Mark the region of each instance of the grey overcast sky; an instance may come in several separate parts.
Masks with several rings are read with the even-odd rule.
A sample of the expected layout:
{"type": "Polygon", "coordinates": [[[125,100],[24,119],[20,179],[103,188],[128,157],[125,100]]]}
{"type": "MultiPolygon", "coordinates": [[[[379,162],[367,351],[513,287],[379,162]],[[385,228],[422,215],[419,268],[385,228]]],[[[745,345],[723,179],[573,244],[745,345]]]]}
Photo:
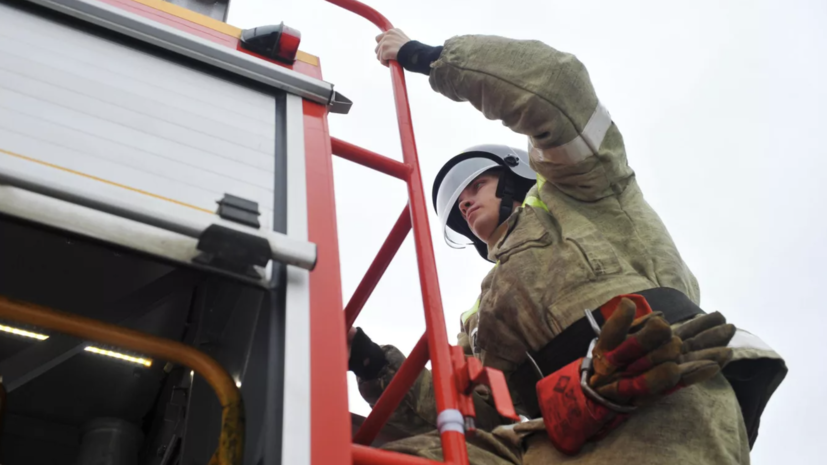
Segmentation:
{"type": "MultiPolygon", "coordinates": [[[[578,56],[588,68],[597,91],[625,138],[630,165],[635,169],[646,198],[662,216],[682,254],[700,281],[704,309],[722,311],[733,323],[760,336],[786,358],[790,373],[764,413],[752,463],[819,463],[821,432],[826,417],[827,369],[821,359],[827,321],[822,291],[827,285],[827,224],[825,220],[827,149],[823,138],[827,97],[827,1],[665,1],[449,0],[368,0],[412,38],[435,46],[454,35],[479,33],[538,40],[578,56]]],[[[324,78],[356,103],[348,116],[330,115],[331,134],[401,160],[388,71],[376,62],[373,52],[377,30],[364,20],[319,0],[233,0],[229,22],[243,28],[283,21],[302,32],[302,49],[321,58],[324,78]]],[[[341,160],[334,160],[344,299],[349,298],[406,201],[404,184],[341,160]]],[[[524,138],[478,114],[470,105],[452,102],[431,91],[425,76],[407,75],[424,182],[428,191],[441,163],[468,146],[489,142],[525,146],[524,138]]],[[[408,353],[424,329],[413,244],[409,237],[357,322],[378,343],[392,343],[408,353]]],[[[489,265],[470,250],[452,250],[443,243],[433,214],[431,220],[446,318],[450,335],[459,331],[459,314],[472,305],[489,265]]],[[[351,410],[365,414],[369,409],[354,389],[351,378],[351,410]]]]}

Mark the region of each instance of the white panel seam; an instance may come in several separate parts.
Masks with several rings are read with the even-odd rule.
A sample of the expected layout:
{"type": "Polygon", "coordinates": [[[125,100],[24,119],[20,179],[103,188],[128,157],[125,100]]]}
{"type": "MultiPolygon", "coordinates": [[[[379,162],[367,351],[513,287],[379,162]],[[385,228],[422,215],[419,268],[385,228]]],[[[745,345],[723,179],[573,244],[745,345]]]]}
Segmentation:
{"type": "MultiPolygon", "coordinates": [[[[26,157],[213,212],[216,200],[228,192],[260,203],[263,228],[272,228],[274,120],[275,99],[272,94],[204,70],[136,48],[10,5],[0,4],[0,132],[5,133],[3,148],[26,157]],[[252,122],[251,130],[265,135],[245,140],[244,126],[252,122]],[[241,122],[226,123],[228,113],[241,122]],[[197,116],[224,113],[216,119],[197,116]],[[161,97],[149,98],[155,90],[161,97]]],[[[62,183],[90,196],[112,196],[136,205],[151,205],[163,214],[205,215],[172,202],[151,201],[144,195],[20,158],[0,155],[0,165],[62,183]]],[[[115,7],[106,14],[117,14],[115,7]]]]}
{"type": "MultiPolygon", "coordinates": [[[[132,108],[127,108],[121,107],[116,103],[104,99],[97,95],[81,92],[74,88],[61,85],[33,76],[34,73],[23,74],[15,70],[3,67],[0,71],[12,73],[28,80],[37,81],[40,85],[47,86],[77,95],[83,98],[94,100],[101,104],[111,106],[140,115],[154,121],[160,121],[181,129],[185,131],[189,131],[230,144],[237,145],[246,149],[263,155],[268,157],[272,156],[272,151],[264,151],[244,145],[241,145],[234,141],[213,133],[207,133],[200,129],[186,126],[180,124],[160,116],[154,115],[132,108]]],[[[138,98],[123,90],[105,84],[92,81],[87,78],[64,71],[60,70],[54,70],[64,74],[70,75],[75,79],[83,81],[87,81],[91,84],[105,88],[110,91],[119,92],[131,97],[138,98]]],[[[260,138],[251,133],[247,137],[254,138],[260,138]]],[[[157,102],[156,105],[166,105],[162,102],[157,102]]],[[[91,116],[96,116],[87,112],[91,116]]]]}
{"type": "MultiPolygon", "coordinates": [[[[288,266],[288,278],[286,318],[285,369],[284,377],[285,389],[283,424],[290,426],[283,428],[282,464],[309,465],[311,458],[310,450],[311,420],[310,328],[309,299],[309,272],[288,266]]],[[[302,98],[287,93],[285,113],[286,117],[287,195],[287,234],[292,238],[306,241],[308,237],[307,194],[302,98]]]]}
{"type": "MultiPolygon", "coordinates": [[[[204,153],[208,153],[215,156],[259,170],[266,171],[270,168],[236,158],[231,158],[224,155],[213,150],[206,150],[200,147],[194,146],[181,140],[175,140],[160,134],[145,133],[149,136],[171,143],[204,153]]],[[[43,99],[32,95],[7,88],[4,88],[6,92],[12,93],[70,110],[92,118],[101,119],[98,115],[86,112],[77,107],[67,106],[57,102],[43,99]]],[[[259,157],[267,164],[271,161],[272,155],[261,152],[257,152],[254,156],[259,157]]],[[[112,120],[106,120],[110,124],[137,131],[137,128],[112,120]]],[[[68,91],[82,97],[85,95],[72,91],[68,91]]],[[[105,105],[113,105],[106,102],[102,102],[97,100],[105,105]]],[[[131,111],[127,109],[119,108],[124,111],[131,111]]],[[[141,115],[148,118],[147,115],[141,115]]],[[[19,75],[24,78],[26,76],[19,75]]]]}
{"type": "MultiPolygon", "coordinates": [[[[63,32],[70,30],[81,35],[76,37],[85,42],[83,51],[97,52],[109,55],[107,58],[114,56],[110,50],[105,50],[106,46],[113,43],[111,41],[94,36],[87,33],[69,28],[50,28],[49,33],[58,31],[63,32]]],[[[101,66],[100,62],[85,60],[76,60],[87,66],[102,70],[161,89],[166,89],[158,85],[158,81],[148,80],[141,80],[139,76],[121,72],[120,68],[112,69],[101,66]]],[[[18,34],[11,36],[5,34],[0,29],[0,36],[46,51],[51,49],[35,42],[29,41],[22,37],[21,31],[26,32],[26,28],[16,28],[13,23],[10,28],[18,34]]],[[[200,71],[194,70],[188,77],[193,78],[188,80],[193,83],[200,80],[199,85],[212,81],[227,82],[200,71]]],[[[256,94],[268,95],[262,92],[247,88],[231,89],[237,95],[230,95],[229,88],[223,88],[224,92],[218,92],[229,99],[239,99],[239,91],[249,96],[256,94]]],[[[154,61],[158,58],[141,50],[133,49],[138,55],[133,58],[140,60],[154,61]]],[[[165,60],[157,60],[172,66],[167,69],[184,67],[178,63],[165,60]]],[[[253,98],[248,97],[243,104],[254,108],[258,106],[253,102],[253,98]]],[[[35,38],[48,37],[59,43],[61,38],[47,34],[35,38]]],[[[57,25],[58,24],[41,18],[37,18],[42,21],[57,25]]],[[[206,103],[215,103],[208,100],[201,100],[206,103]]],[[[224,111],[233,111],[231,108],[224,111]]],[[[174,90],[170,88],[166,90],[174,90]]]]}
{"type": "MultiPolygon", "coordinates": [[[[127,164],[119,163],[123,166],[148,175],[158,177],[178,184],[182,184],[198,190],[217,198],[221,198],[224,192],[213,190],[184,181],[180,178],[174,178],[167,175],[156,173],[127,164]]],[[[78,151],[78,150],[55,142],[49,141],[13,130],[7,127],[2,127],[0,130],[6,131],[50,145],[60,147],[66,150],[110,163],[116,163],[112,160],[100,157],[90,153],[78,151]]],[[[180,163],[189,166],[177,160],[161,157],[169,161],[180,163]]],[[[229,179],[244,182],[241,180],[226,176],[229,179]]],[[[203,170],[218,175],[222,174],[207,170],[203,170]]],[[[266,189],[254,185],[258,189],[266,189]]],[[[193,168],[200,169],[199,167],[191,167],[193,168]]],[[[140,151],[140,149],[134,149],[140,151]]]]}

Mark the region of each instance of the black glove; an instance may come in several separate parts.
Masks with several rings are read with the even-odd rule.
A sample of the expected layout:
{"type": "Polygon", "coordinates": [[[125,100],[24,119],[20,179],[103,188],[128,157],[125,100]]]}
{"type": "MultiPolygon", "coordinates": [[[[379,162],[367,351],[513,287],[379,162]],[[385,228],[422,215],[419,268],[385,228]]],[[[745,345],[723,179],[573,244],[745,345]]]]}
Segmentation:
{"type": "Polygon", "coordinates": [[[375,343],[358,327],[350,345],[350,355],[348,367],[359,378],[365,380],[375,379],[379,373],[387,364],[387,360],[384,352],[379,345],[375,343]]]}

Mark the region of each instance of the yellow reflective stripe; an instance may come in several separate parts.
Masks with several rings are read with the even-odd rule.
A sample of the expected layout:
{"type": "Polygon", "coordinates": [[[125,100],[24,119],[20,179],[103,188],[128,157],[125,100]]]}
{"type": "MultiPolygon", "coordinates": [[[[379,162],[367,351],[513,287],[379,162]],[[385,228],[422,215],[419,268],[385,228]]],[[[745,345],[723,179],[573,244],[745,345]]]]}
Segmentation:
{"type": "Polygon", "coordinates": [[[540,208],[548,212],[549,210],[547,206],[544,202],[538,198],[534,196],[526,196],[526,197],[523,203],[523,206],[527,205],[536,208],[540,208]]]}
{"type": "Polygon", "coordinates": [[[113,186],[121,188],[144,195],[176,204],[206,213],[214,215],[213,211],[156,194],[146,191],[118,183],[78,171],[40,160],[13,152],[2,149],[0,149],[0,153],[28,161],[76,175],[113,186]]]}
{"type": "MultiPolygon", "coordinates": [[[[522,205],[525,206],[527,205],[536,208],[541,208],[548,212],[549,210],[547,206],[539,197],[527,195],[522,205]]],[[[537,179],[537,184],[538,194],[547,180],[541,174],[537,173],[536,175],[537,179]]]]}
{"type": "Polygon", "coordinates": [[[543,186],[546,181],[546,180],[542,175],[538,173],[536,176],[537,178],[537,183],[538,189],[542,189],[543,186]]]}
{"type": "Polygon", "coordinates": [[[233,37],[240,38],[242,30],[213,18],[174,4],[160,0],[132,0],[149,7],[169,14],[233,37]]]}
{"type": "MultiPolygon", "coordinates": [[[[479,311],[480,299],[478,297],[471,309],[468,310],[461,315],[461,322],[463,327],[468,319],[479,311]]],[[[495,268],[500,264],[498,260],[493,267],[495,268]]]]}
{"type": "Polygon", "coordinates": [[[472,308],[468,310],[461,315],[461,322],[463,326],[463,328],[468,319],[479,311],[479,309],[480,299],[478,298],[475,302],[472,308]]]}

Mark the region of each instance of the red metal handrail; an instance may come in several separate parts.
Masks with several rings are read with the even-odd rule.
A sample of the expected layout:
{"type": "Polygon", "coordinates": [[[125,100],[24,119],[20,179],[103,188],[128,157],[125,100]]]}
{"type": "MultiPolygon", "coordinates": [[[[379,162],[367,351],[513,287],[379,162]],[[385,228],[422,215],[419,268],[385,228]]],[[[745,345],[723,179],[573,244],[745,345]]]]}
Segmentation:
{"type": "Polygon", "coordinates": [[[345,329],[349,331],[370,295],[373,291],[411,229],[411,217],[409,209],[406,205],[383,245],[345,308],[345,329]]]}
{"type": "Polygon", "coordinates": [[[354,464],[367,465],[386,465],[390,464],[399,465],[442,465],[445,463],[416,457],[382,450],[359,445],[354,445],[352,455],[354,464]]]}
{"type": "Polygon", "coordinates": [[[410,167],[405,164],[384,156],[374,153],[362,148],[336,138],[331,138],[331,143],[332,153],[340,157],[394,177],[407,181],[411,171],[410,167]]]}
{"type": "MultiPolygon", "coordinates": [[[[459,411],[459,394],[457,390],[445,323],[427,212],[427,206],[422,183],[403,70],[397,61],[391,61],[389,65],[404,163],[410,170],[407,180],[410,210],[417,257],[419,275],[425,313],[427,346],[431,361],[435,400],[438,414],[452,409],[459,411]]],[[[457,431],[446,430],[440,434],[445,463],[465,465],[468,461],[464,435],[457,431]]],[[[355,463],[364,464],[382,463],[411,464],[433,463],[396,454],[368,449],[364,450],[355,445],[353,455],[355,463]]],[[[394,26],[382,15],[375,10],[355,0],[327,0],[327,1],[368,19],[383,31],[387,31],[394,26]]],[[[358,154],[359,161],[368,166],[389,166],[387,159],[362,149],[358,154]]],[[[391,396],[399,397],[398,390],[405,394],[417,376],[413,376],[394,384],[394,390],[387,388],[380,399],[391,396]]],[[[406,364],[413,369],[422,359],[406,364]]],[[[338,148],[342,147],[341,141],[336,141],[338,148]]]]}
{"type": "Polygon", "coordinates": [[[427,337],[423,335],[393,378],[353,438],[354,444],[370,445],[374,440],[415,381],[429,360],[429,354],[427,342],[427,337]]]}

